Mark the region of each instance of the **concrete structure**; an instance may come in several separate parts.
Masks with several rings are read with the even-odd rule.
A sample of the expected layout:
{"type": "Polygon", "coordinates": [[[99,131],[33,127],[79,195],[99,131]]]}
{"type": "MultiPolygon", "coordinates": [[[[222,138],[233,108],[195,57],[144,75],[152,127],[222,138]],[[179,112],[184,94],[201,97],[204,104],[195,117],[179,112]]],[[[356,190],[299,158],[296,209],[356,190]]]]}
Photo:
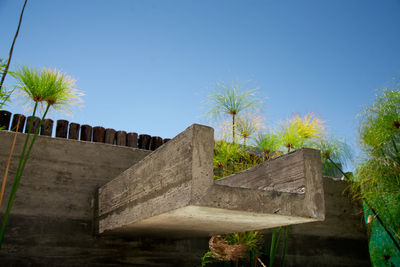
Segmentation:
{"type": "MultiPolygon", "coordinates": [[[[153,237],[147,235],[138,237],[134,236],[113,234],[96,236],[93,218],[96,210],[95,192],[98,188],[106,184],[138,162],[150,155],[151,151],[98,143],[93,143],[39,136],[21,181],[9,222],[3,246],[0,252],[0,266],[185,266],[199,266],[200,258],[208,249],[208,237],[203,237],[182,239],[153,237]]],[[[366,235],[359,206],[342,194],[347,182],[324,177],[323,181],[326,216],[324,221],[296,225],[292,227],[287,255],[287,266],[368,266],[369,260],[366,235]]],[[[0,173],[3,173],[14,133],[0,130],[0,173]]],[[[24,138],[24,134],[19,134],[7,185],[8,193],[13,177],[24,138]]],[[[279,191],[279,184],[273,182],[272,187],[279,191]]],[[[5,208],[4,204],[0,210],[0,219],[5,208]]],[[[245,193],[247,188],[234,189],[245,193]]],[[[303,155],[302,152],[288,156],[303,155]]],[[[295,185],[291,188],[302,190],[295,185]]],[[[9,198],[6,194],[5,201],[9,198]]]]}
{"type": "Polygon", "coordinates": [[[320,156],[319,151],[311,149],[301,149],[245,171],[214,182],[213,175],[213,128],[199,125],[193,125],[179,135],[99,189],[98,201],[99,217],[99,233],[107,232],[129,234],[137,233],[166,234],[193,236],[208,236],[216,234],[248,231],[323,220],[325,211],[320,156]]]}

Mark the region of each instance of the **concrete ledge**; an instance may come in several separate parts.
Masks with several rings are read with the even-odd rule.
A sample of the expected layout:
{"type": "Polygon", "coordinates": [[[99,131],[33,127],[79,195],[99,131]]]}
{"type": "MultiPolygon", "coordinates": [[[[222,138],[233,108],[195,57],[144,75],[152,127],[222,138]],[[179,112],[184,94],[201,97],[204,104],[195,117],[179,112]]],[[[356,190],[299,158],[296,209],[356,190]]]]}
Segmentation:
{"type": "Polygon", "coordinates": [[[325,211],[320,154],[316,149],[301,149],[226,178],[213,182],[213,128],[195,124],[102,187],[98,191],[98,215],[96,219],[99,233],[148,234],[161,233],[197,236],[203,236],[224,233],[253,230],[323,220],[325,211]]]}

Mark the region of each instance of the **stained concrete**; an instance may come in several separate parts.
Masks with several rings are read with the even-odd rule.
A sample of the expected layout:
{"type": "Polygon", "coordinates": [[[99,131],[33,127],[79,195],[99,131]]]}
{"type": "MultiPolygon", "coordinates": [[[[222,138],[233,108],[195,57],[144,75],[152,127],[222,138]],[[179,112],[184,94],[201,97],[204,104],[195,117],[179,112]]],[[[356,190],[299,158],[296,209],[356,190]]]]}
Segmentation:
{"type": "Polygon", "coordinates": [[[216,182],[213,181],[213,129],[202,125],[193,125],[172,140],[100,188],[98,194],[98,233],[143,234],[165,234],[177,236],[208,236],[218,234],[262,229],[323,220],[325,212],[320,153],[312,149],[301,149],[257,166],[243,172],[229,176],[216,182]]]}
{"type": "MultiPolygon", "coordinates": [[[[189,266],[200,266],[200,258],[208,249],[208,238],[172,239],[146,236],[137,237],[113,235],[95,235],[93,231],[93,216],[94,208],[93,195],[99,186],[104,185],[148,155],[150,151],[97,143],[91,143],[39,136],[24,174],[9,221],[3,247],[0,251],[0,266],[189,266]]],[[[350,197],[342,193],[347,186],[347,182],[323,177],[325,208],[325,221],[294,225],[291,229],[286,259],[286,266],[369,266],[368,244],[363,223],[362,210],[357,202],[352,201],[350,197]]],[[[0,130],[0,173],[3,173],[14,133],[0,130]]],[[[9,188],[14,174],[24,134],[19,134],[18,142],[7,186],[9,188]]],[[[0,211],[1,220],[4,206],[0,211]]],[[[270,239],[267,233],[267,244],[270,239]]]]}

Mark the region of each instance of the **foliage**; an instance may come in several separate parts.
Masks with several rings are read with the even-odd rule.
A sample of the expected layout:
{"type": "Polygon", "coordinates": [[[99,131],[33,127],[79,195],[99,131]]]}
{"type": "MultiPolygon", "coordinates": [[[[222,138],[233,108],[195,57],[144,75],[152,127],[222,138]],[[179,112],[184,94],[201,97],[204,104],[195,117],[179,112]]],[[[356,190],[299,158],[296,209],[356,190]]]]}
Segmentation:
{"type": "Polygon", "coordinates": [[[243,145],[246,146],[247,144],[247,140],[252,139],[253,139],[255,134],[262,128],[263,128],[262,123],[262,118],[255,113],[245,113],[243,114],[238,116],[237,125],[237,132],[239,136],[243,141],[243,145]]]}
{"type": "Polygon", "coordinates": [[[279,227],[279,229],[273,229],[269,254],[269,267],[272,267],[275,261],[277,251],[280,240],[281,235],[284,231],[285,232],[285,236],[283,250],[282,261],[282,265],[284,265],[284,259],[286,255],[286,251],[288,238],[290,226],[285,226],[287,227],[279,227]]]}
{"type": "Polygon", "coordinates": [[[310,113],[302,117],[300,115],[296,115],[291,118],[287,119],[285,123],[280,123],[280,130],[279,135],[282,140],[282,144],[289,153],[291,150],[300,148],[304,146],[305,142],[313,138],[320,138],[320,134],[324,131],[325,128],[323,124],[324,122],[313,114],[314,113],[310,113]]]}
{"type": "MultiPolygon", "coordinates": [[[[395,236],[393,242],[399,244],[400,234],[400,130],[400,90],[393,90],[383,89],[377,97],[375,101],[371,106],[366,108],[361,114],[359,133],[360,144],[363,150],[364,155],[364,159],[357,168],[352,190],[355,196],[360,198],[371,208],[376,212],[375,216],[379,216],[387,230],[395,236]]],[[[377,251],[372,250],[371,255],[380,253],[376,247],[377,251]]],[[[373,256],[372,261],[378,261],[373,256]]]]}
{"type": "Polygon", "coordinates": [[[1,72],[0,79],[0,109],[2,108],[9,99],[10,95],[11,95],[12,91],[7,91],[4,87],[4,82],[7,74],[9,73],[13,76],[13,73],[9,71],[9,68],[11,61],[16,40],[18,36],[21,25],[24,12],[27,2],[27,0],[25,0],[20,15],[17,29],[14,36],[13,41],[10,48],[8,58],[4,63],[2,59],[0,59],[0,74],[1,72]]]}
{"type": "Polygon", "coordinates": [[[228,243],[232,245],[235,244],[241,244],[245,245],[248,249],[249,250],[257,251],[260,244],[262,240],[262,234],[257,231],[250,231],[246,232],[237,233],[222,235],[223,238],[228,241],[228,243]]]}
{"type": "Polygon", "coordinates": [[[210,259],[212,257],[212,253],[211,251],[207,251],[201,258],[201,267],[207,266],[205,265],[212,262],[210,259]]]}
{"type": "Polygon", "coordinates": [[[265,131],[267,132],[260,132],[255,140],[255,144],[258,149],[264,153],[266,159],[269,160],[273,158],[282,154],[279,150],[282,141],[279,135],[275,133],[270,131],[265,131]]]}
{"type": "MultiPolygon", "coordinates": [[[[22,150],[10,194],[0,231],[0,247],[1,247],[8,219],[18,187],[31,151],[36,139],[40,127],[47,113],[51,107],[61,109],[65,106],[74,103],[81,102],[80,96],[83,94],[75,90],[73,80],[56,70],[43,69],[39,71],[27,67],[23,67],[16,72],[16,77],[18,81],[17,89],[20,93],[20,96],[30,102],[33,107],[32,117],[35,116],[39,105],[45,103],[46,107],[37,129],[28,147],[28,145],[33,124],[33,120],[31,120],[22,150]]],[[[5,177],[8,176],[6,172],[5,177]]]]}
{"type": "Polygon", "coordinates": [[[288,124],[281,124],[279,135],[281,139],[281,143],[284,148],[288,152],[303,147],[304,142],[305,140],[299,133],[295,125],[290,123],[286,123],[288,124]]]}
{"type": "MultiPolygon", "coordinates": [[[[0,90],[0,109],[4,107],[7,101],[8,103],[10,96],[12,92],[7,90],[4,85],[3,85],[1,89],[0,90]]],[[[1,57],[0,60],[0,77],[3,77],[5,68],[6,68],[6,63],[1,57]]],[[[14,73],[9,71],[8,72],[9,74],[14,75],[14,73]]]]}
{"type": "Polygon", "coordinates": [[[312,113],[308,113],[303,117],[297,114],[290,119],[288,123],[293,126],[293,127],[301,137],[305,139],[312,138],[316,138],[320,137],[322,132],[324,132],[325,128],[323,124],[325,122],[321,120],[321,119],[317,117],[312,113]]]}
{"type": "Polygon", "coordinates": [[[259,164],[263,161],[262,157],[258,155],[253,153],[249,153],[249,149],[242,145],[234,143],[230,143],[225,141],[215,141],[214,150],[214,156],[213,160],[214,168],[214,178],[217,179],[242,171],[259,164]]]}
{"type": "Polygon", "coordinates": [[[351,161],[353,157],[351,151],[350,147],[342,140],[329,135],[325,135],[320,138],[316,138],[312,139],[308,142],[306,146],[320,150],[321,154],[321,158],[323,170],[323,175],[331,176],[336,177],[340,175],[340,177],[343,175],[339,174],[338,167],[343,168],[346,166],[347,162],[351,161]]]}
{"type": "Polygon", "coordinates": [[[17,88],[18,94],[24,102],[29,104],[31,100],[37,103],[44,103],[52,107],[57,110],[61,110],[68,111],[68,108],[81,102],[82,102],[81,97],[83,94],[75,89],[75,80],[55,69],[51,69],[43,68],[39,71],[35,69],[24,66],[17,70],[15,74],[18,82],[17,88]]]}
{"type": "Polygon", "coordinates": [[[252,89],[244,91],[242,91],[241,84],[234,82],[230,85],[223,83],[216,83],[216,90],[209,95],[207,99],[207,104],[209,107],[207,114],[212,118],[217,120],[222,117],[227,115],[231,117],[232,125],[232,139],[235,144],[235,138],[236,116],[244,110],[249,111],[256,108],[261,102],[261,100],[255,96],[256,89],[252,89]]]}
{"type": "MultiPolygon", "coordinates": [[[[262,128],[261,122],[255,114],[247,112],[246,108],[235,109],[234,98],[238,95],[235,88],[223,87],[223,93],[213,94],[209,99],[213,104],[210,114],[216,118],[222,114],[232,115],[232,122],[223,122],[222,126],[223,140],[215,141],[214,154],[214,178],[218,179],[244,170],[285,153],[305,146],[320,149],[323,166],[325,175],[331,175],[337,163],[342,167],[351,157],[348,146],[340,140],[327,135],[323,121],[312,113],[306,114],[305,116],[295,115],[282,123],[277,131],[268,130],[261,132],[254,138],[255,133],[262,128]],[[243,144],[235,143],[235,126],[243,144]],[[232,140],[226,133],[232,131],[232,140]],[[238,110],[244,113],[237,116],[238,110]]],[[[239,259],[245,256],[244,252],[250,253],[250,260],[254,266],[257,261],[262,263],[257,254],[264,253],[269,256],[269,267],[273,266],[279,243],[283,239],[282,263],[284,263],[289,232],[289,227],[274,228],[269,251],[259,251],[259,247],[261,236],[257,231],[227,234],[222,236],[215,236],[210,239],[212,257],[218,260],[234,260],[238,264],[239,259]]]]}

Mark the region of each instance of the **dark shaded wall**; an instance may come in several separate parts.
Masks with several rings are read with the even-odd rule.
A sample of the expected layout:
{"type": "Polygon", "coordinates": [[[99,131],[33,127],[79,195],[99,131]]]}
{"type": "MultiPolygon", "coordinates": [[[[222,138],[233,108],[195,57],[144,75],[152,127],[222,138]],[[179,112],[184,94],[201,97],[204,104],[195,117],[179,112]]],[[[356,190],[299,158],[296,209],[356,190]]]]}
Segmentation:
{"type": "MultiPolygon", "coordinates": [[[[147,237],[94,236],[92,224],[94,205],[93,199],[96,188],[110,180],[152,152],[133,148],[39,136],[21,183],[10,218],[3,247],[0,251],[0,266],[122,266],[126,265],[137,266],[200,266],[200,258],[208,248],[208,239],[204,238],[179,240],[164,239],[147,237]]],[[[347,183],[324,177],[327,213],[325,222],[294,226],[290,238],[286,266],[369,266],[367,242],[359,207],[351,201],[349,197],[341,195],[347,183]]],[[[0,174],[4,173],[5,166],[14,133],[0,130],[0,174]]],[[[13,179],[24,136],[19,133],[18,142],[10,171],[7,192],[13,179]]],[[[0,219],[4,210],[4,203],[0,212],[0,219]]],[[[9,200],[6,194],[4,201],[9,200]]]]}

